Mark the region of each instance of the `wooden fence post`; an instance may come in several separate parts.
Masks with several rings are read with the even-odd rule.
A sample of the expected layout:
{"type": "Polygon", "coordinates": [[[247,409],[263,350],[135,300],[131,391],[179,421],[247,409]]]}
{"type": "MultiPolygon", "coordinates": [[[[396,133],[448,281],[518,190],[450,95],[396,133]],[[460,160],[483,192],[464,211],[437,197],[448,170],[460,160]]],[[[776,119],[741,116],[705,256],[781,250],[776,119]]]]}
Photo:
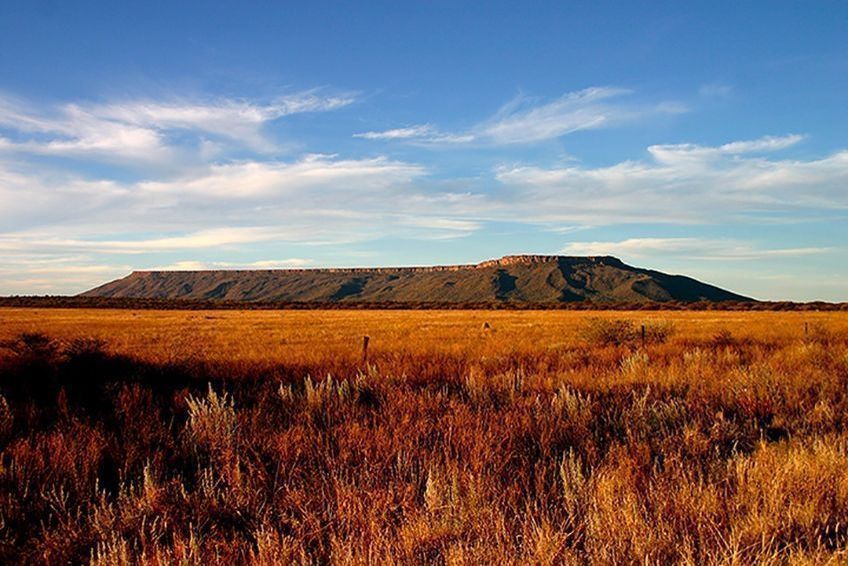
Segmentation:
{"type": "Polygon", "coordinates": [[[363,359],[363,363],[367,363],[368,359],[368,349],[370,338],[367,334],[363,338],[362,355],[363,359]]]}
{"type": "Polygon", "coordinates": [[[646,342],[646,329],[645,324],[641,325],[641,339],[642,347],[644,347],[646,342]]]}

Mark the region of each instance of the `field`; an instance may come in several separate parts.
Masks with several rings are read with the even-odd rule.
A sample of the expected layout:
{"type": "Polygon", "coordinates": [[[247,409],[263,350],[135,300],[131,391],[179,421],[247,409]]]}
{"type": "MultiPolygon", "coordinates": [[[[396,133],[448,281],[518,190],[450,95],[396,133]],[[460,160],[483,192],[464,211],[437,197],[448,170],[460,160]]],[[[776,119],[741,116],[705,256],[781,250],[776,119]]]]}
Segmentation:
{"type": "Polygon", "coordinates": [[[1,308],[0,317],[0,563],[191,564],[370,563],[477,564],[646,563],[653,564],[844,563],[848,556],[848,312],[406,311],[399,310],[199,311],[1,308]]]}

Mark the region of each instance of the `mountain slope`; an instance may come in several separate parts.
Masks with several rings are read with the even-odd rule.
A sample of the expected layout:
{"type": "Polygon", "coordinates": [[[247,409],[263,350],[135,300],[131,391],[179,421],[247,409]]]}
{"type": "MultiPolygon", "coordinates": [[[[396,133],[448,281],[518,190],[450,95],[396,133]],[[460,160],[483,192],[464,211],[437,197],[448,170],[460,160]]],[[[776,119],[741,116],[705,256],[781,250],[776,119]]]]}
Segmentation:
{"type": "Polygon", "coordinates": [[[501,301],[543,303],[574,301],[610,302],[718,301],[750,299],[687,277],[632,267],[611,256],[585,257],[521,255],[509,256],[473,265],[391,268],[172,271],[139,271],[86,292],[81,296],[127,298],[207,299],[246,301],[329,302],[432,302],[455,303],[501,301]]]}

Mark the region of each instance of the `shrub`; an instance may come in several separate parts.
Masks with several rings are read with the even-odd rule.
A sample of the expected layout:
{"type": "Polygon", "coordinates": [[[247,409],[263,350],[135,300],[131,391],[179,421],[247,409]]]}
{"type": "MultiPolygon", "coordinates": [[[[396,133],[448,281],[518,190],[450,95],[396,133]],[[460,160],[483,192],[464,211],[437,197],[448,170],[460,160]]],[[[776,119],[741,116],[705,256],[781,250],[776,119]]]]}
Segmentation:
{"type": "Polygon", "coordinates": [[[606,346],[627,344],[635,341],[639,335],[637,327],[632,321],[626,320],[598,318],[592,318],[583,327],[581,331],[582,337],[591,344],[606,346]]]}
{"type": "Polygon", "coordinates": [[[8,402],[4,396],[0,395],[0,443],[5,442],[10,437],[14,423],[14,416],[11,408],[8,402]]]}
{"type": "Polygon", "coordinates": [[[673,323],[666,321],[652,321],[639,325],[630,320],[618,319],[593,318],[586,322],[581,330],[582,337],[591,344],[604,346],[633,345],[641,342],[650,343],[665,343],[675,332],[675,327],[673,323]]]}
{"type": "Polygon", "coordinates": [[[661,321],[653,321],[644,325],[645,329],[645,338],[648,343],[666,343],[676,332],[676,327],[673,322],[660,320],[661,321]]]}
{"type": "Polygon", "coordinates": [[[220,395],[216,393],[210,383],[205,397],[199,397],[189,396],[186,401],[188,412],[187,432],[189,437],[198,448],[213,451],[218,451],[232,446],[235,438],[237,423],[235,408],[232,398],[225,393],[220,395]]]}
{"type": "Polygon", "coordinates": [[[718,348],[733,346],[737,343],[731,331],[727,329],[722,329],[715,333],[712,338],[711,341],[712,346],[718,348]]]}
{"type": "Polygon", "coordinates": [[[73,359],[80,359],[100,357],[104,355],[106,343],[104,340],[98,338],[84,337],[80,337],[70,340],[65,346],[62,353],[67,357],[73,359]]]}
{"type": "Polygon", "coordinates": [[[574,525],[585,511],[586,497],[588,493],[588,478],[584,472],[582,463],[574,451],[570,450],[567,454],[563,455],[559,470],[560,479],[562,486],[563,505],[565,509],[570,523],[574,525]]]}
{"type": "Polygon", "coordinates": [[[58,348],[56,342],[51,338],[45,334],[37,332],[26,332],[18,335],[15,339],[4,342],[2,346],[23,357],[52,358],[56,353],[58,348]]]}
{"type": "Polygon", "coordinates": [[[807,324],[805,330],[805,342],[815,344],[819,344],[825,346],[829,346],[836,338],[836,334],[821,323],[813,323],[811,324],[807,324]]]}

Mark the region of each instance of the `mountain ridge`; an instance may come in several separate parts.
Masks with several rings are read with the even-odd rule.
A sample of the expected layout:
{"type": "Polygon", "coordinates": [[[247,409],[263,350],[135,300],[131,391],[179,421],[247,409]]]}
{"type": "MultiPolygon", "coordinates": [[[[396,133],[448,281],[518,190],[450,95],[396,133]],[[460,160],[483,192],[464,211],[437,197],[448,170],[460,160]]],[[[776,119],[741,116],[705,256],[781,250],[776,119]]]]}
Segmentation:
{"type": "Polygon", "coordinates": [[[747,301],[751,299],[688,277],[630,266],[612,256],[576,256],[521,254],[492,259],[473,264],[397,267],[303,268],[243,270],[197,270],[189,271],[141,270],[82,293],[81,297],[229,300],[252,302],[257,301],[329,302],[440,302],[453,303],[491,301],[545,303],[588,301],[592,302],[747,301]]]}

